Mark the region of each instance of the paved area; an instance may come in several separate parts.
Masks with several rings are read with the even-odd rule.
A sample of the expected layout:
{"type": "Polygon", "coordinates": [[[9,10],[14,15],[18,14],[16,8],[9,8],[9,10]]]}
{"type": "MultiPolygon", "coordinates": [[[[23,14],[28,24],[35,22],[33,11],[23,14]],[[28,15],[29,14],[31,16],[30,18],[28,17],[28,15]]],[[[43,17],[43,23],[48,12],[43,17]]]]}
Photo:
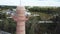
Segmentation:
{"type": "Polygon", "coordinates": [[[4,31],[0,31],[0,34],[12,34],[4,31]]]}

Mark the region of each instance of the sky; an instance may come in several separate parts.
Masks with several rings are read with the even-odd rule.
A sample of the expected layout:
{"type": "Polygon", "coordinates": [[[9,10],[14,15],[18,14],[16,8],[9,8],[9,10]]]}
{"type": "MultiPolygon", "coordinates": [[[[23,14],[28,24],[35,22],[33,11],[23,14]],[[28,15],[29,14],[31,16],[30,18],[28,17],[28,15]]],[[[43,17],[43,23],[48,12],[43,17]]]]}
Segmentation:
{"type": "Polygon", "coordinates": [[[19,5],[26,6],[60,6],[60,0],[0,0],[0,5],[6,5],[17,6],[21,6],[19,5]]]}

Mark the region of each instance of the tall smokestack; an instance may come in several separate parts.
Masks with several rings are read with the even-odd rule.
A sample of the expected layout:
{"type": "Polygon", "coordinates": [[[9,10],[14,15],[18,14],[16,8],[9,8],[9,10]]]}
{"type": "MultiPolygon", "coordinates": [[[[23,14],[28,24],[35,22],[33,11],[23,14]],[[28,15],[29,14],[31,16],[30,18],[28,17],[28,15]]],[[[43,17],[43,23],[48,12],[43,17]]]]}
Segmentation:
{"type": "Polygon", "coordinates": [[[16,13],[13,17],[13,18],[17,23],[16,30],[16,34],[25,34],[25,23],[27,19],[25,13],[26,10],[25,7],[21,6],[18,6],[16,10],[16,13]]]}

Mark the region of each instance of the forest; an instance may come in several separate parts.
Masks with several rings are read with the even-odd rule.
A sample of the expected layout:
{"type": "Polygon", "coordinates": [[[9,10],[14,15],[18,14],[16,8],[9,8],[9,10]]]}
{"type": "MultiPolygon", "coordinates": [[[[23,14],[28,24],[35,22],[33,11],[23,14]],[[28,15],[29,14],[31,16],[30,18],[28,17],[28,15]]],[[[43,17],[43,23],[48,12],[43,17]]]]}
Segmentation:
{"type": "MultiPolygon", "coordinates": [[[[56,34],[58,32],[55,32],[60,30],[57,28],[60,28],[59,25],[60,27],[59,21],[60,23],[60,7],[46,7],[34,6],[30,7],[32,6],[25,6],[25,7],[28,11],[29,13],[30,11],[31,15],[34,15],[32,16],[31,16],[27,22],[26,23],[26,34],[56,34]],[[39,23],[39,21],[52,21],[54,23],[50,23],[48,22],[49,23],[43,22],[45,23],[39,23]],[[35,15],[40,15],[38,16],[34,16],[35,15]]],[[[6,10],[9,10],[13,12],[16,12],[12,9],[16,9],[16,6],[0,6],[0,30],[1,30],[14,34],[16,33],[16,22],[11,18],[7,18],[10,17],[11,17],[11,15],[6,13],[9,12],[6,10]]]]}

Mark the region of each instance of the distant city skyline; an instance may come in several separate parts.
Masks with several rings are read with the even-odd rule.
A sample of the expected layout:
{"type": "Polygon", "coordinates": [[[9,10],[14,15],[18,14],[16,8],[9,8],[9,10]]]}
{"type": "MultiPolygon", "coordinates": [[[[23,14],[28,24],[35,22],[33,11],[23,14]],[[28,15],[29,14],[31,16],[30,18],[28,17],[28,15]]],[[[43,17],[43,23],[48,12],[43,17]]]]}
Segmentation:
{"type": "Polygon", "coordinates": [[[0,5],[6,5],[17,6],[21,5],[26,6],[60,6],[60,0],[0,0],[0,5]],[[20,3],[21,3],[21,4],[20,5],[20,3]]]}

